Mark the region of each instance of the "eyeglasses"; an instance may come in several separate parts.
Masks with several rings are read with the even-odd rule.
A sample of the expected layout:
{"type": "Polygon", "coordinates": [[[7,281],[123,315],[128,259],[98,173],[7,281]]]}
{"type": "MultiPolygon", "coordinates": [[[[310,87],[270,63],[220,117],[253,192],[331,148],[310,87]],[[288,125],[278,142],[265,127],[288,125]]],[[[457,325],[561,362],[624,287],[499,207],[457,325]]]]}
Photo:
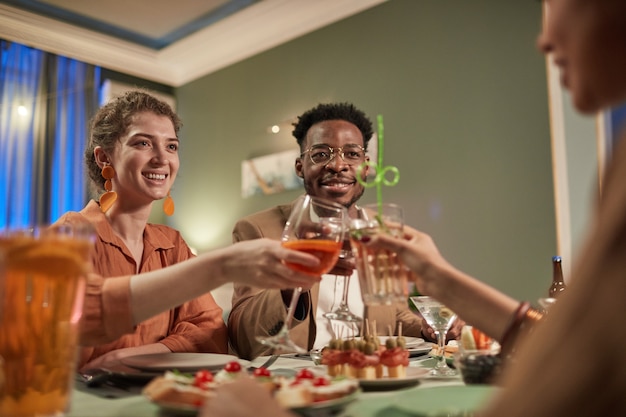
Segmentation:
{"type": "Polygon", "coordinates": [[[327,145],[315,145],[304,151],[301,156],[308,152],[311,162],[314,164],[327,164],[332,161],[336,154],[339,154],[343,161],[350,165],[354,165],[363,161],[365,156],[365,149],[359,145],[354,144],[350,144],[345,146],[334,148],[327,145]]]}

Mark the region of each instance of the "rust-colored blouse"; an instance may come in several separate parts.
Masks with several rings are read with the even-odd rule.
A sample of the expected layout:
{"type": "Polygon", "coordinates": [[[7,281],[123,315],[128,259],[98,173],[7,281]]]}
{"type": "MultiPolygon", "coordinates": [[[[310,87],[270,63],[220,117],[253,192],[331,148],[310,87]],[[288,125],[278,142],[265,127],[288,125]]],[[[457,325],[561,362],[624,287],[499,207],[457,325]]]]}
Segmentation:
{"type": "MultiPolygon", "coordinates": [[[[81,352],[78,367],[82,366],[95,358],[113,350],[160,342],[174,352],[204,352],[227,353],[227,331],[222,316],[222,310],[209,293],[203,295],[172,310],[162,313],[135,326],[132,322],[130,284],[130,276],[158,269],[181,262],[194,256],[178,231],[163,225],[147,224],[144,233],[144,250],[141,264],[138,269],[133,257],[121,239],[116,235],[96,202],[92,200],[81,212],[69,212],[62,216],[55,224],[66,224],[91,223],[95,228],[97,236],[93,259],[94,273],[88,279],[80,334],[81,352]]],[[[182,286],[185,278],[180,276],[182,286]]]]}

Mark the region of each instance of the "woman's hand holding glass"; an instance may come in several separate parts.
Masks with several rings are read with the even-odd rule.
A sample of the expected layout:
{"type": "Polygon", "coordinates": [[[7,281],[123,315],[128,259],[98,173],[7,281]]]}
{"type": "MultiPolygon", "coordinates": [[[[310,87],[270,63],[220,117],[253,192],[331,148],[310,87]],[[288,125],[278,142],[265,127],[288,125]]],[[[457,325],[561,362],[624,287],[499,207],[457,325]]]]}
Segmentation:
{"type": "Polygon", "coordinates": [[[395,253],[409,270],[409,278],[416,283],[418,291],[423,294],[427,294],[435,296],[445,289],[441,281],[435,275],[428,274],[428,271],[436,267],[442,269],[453,268],[441,255],[431,236],[406,225],[404,225],[400,238],[384,233],[379,233],[369,236],[365,236],[362,242],[366,245],[388,250],[395,253]]]}
{"type": "Polygon", "coordinates": [[[281,243],[271,239],[264,238],[240,242],[220,250],[223,256],[221,264],[221,276],[228,277],[236,277],[237,282],[254,287],[273,289],[279,289],[300,287],[309,288],[321,280],[320,276],[312,275],[302,271],[308,268],[319,268],[320,260],[314,255],[297,250],[284,247],[281,243]],[[300,265],[298,269],[291,268],[287,264],[300,265]]]}
{"type": "Polygon", "coordinates": [[[379,247],[375,248],[365,245],[372,237],[379,234],[391,237],[402,235],[403,223],[402,207],[392,204],[376,205],[367,205],[358,209],[357,217],[352,219],[350,225],[350,237],[359,277],[361,293],[365,305],[390,304],[398,302],[405,302],[408,295],[407,277],[408,272],[395,252],[379,247]]]}

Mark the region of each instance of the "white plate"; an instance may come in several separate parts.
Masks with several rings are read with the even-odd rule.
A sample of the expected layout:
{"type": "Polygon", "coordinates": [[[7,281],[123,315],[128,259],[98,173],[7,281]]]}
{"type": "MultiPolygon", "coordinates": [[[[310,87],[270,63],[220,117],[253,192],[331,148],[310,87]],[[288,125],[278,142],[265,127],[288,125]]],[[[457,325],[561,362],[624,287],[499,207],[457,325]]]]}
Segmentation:
{"type": "Polygon", "coordinates": [[[413,357],[428,353],[432,350],[432,345],[429,343],[425,342],[421,345],[420,345],[413,347],[408,347],[407,349],[409,353],[410,357],[413,357]]]}
{"type": "Polygon", "coordinates": [[[357,399],[361,391],[356,391],[347,396],[331,400],[319,402],[308,406],[290,408],[291,411],[302,416],[309,416],[313,417],[318,416],[327,416],[334,415],[345,408],[350,403],[357,399]]]}
{"type": "Polygon", "coordinates": [[[138,355],[120,359],[124,365],[144,371],[158,371],[177,370],[181,372],[194,372],[198,370],[205,369],[212,371],[219,371],[228,363],[232,361],[236,361],[240,363],[242,367],[248,366],[249,362],[238,358],[232,355],[205,353],[159,353],[155,354],[138,355]]]}
{"type": "MultiPolygon", "coordinates": [[[[290,408],[291,411],[302,416],[310,417],[332,415],[340,411],[350,403],[357,399],[360,391],[356,392],[341,398],[315,403],[308,406],[296,407],[290,408]]],[[[168,416],[187,417],[196,417],[200,407],[195,406],[152,401],[161,409],[161,411],[168,416]]]]}
{"type": "MultiPolygon", "coordinates": [[[[415,347],[419,347],[423,345],[428,342],[423,341],[425,340],[424,339],[416,337],[404,337],[406,343],[406,347],[407,349],[415,347]]],[[[378,336],[378,340],[379,339],[381,344],[384,345],[389,337],[387,336],[378,336]]],[[[393,339],[397,338],[394,335],[393,339]]]]}
{"type": "Polygon", "coordinates": [[[130,367],[122,364],[116,364],[116,365],[105,367],[107,368],[102,368],[101,367],[102,371],[109,373],[109,376],[115,378],[121,378],[130,382],[143,383],[147,383],[152,379],[157,376],[162,375],[162,372],[148,371],[143,371],[139,369],[130,367]]]}
{"type": "Polygon", "coordinates": [[[381,391],[394,390],[417,385],[421,379],[427,378],[429,370],[425,368],[415,367],[406,367],[406,377],[402,378],[389,378],[386,373],[385,369],[383,378],[369,380],[359,379],[359,384],[364,391],[381,391]]]}
{"type": "MultiPolygon", "coordinates": [[[[366,379],[359,379],[359,384],[363,391],[383,391],[394,390],[417,385],[421,379],[428,378],[429,369],[416,366],[410,366],[406,368],[406,377],[402,378],[389,378],[387,375],[387,370],[385,369],[383,374],[383,378],[374,379],[370,380],[366,379]]],[[[327,375],[327,369],[326,365],[320,365],[309,369],[313,370],[316,374],[323,375],[327,375]]]]}

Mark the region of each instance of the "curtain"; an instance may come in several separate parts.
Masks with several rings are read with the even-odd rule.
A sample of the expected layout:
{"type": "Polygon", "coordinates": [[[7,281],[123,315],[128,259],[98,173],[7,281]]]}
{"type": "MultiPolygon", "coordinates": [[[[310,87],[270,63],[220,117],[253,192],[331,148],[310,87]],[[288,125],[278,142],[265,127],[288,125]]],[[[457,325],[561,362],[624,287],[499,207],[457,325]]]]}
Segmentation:
{"type": "Polygon", "coordinates": [[[0,71],[0,228],[25,226],[29,224],[54,222],[63,212],[80,210],[87,201],[87,189],[82,158],[88,136],[88,121],[98,108],[98,88],[100,81],[100,68],[84,63],[11,42],[0,41],[1,66],[0,71]]]}
{"type": "Polygon", "coordinates": [[[610,130],[612,142],[612,147],[616,146],[618,141],[623,134],[626,127],[626,102],[616,107],[614,107],[609,110],[610,126],[610,130]]]}

